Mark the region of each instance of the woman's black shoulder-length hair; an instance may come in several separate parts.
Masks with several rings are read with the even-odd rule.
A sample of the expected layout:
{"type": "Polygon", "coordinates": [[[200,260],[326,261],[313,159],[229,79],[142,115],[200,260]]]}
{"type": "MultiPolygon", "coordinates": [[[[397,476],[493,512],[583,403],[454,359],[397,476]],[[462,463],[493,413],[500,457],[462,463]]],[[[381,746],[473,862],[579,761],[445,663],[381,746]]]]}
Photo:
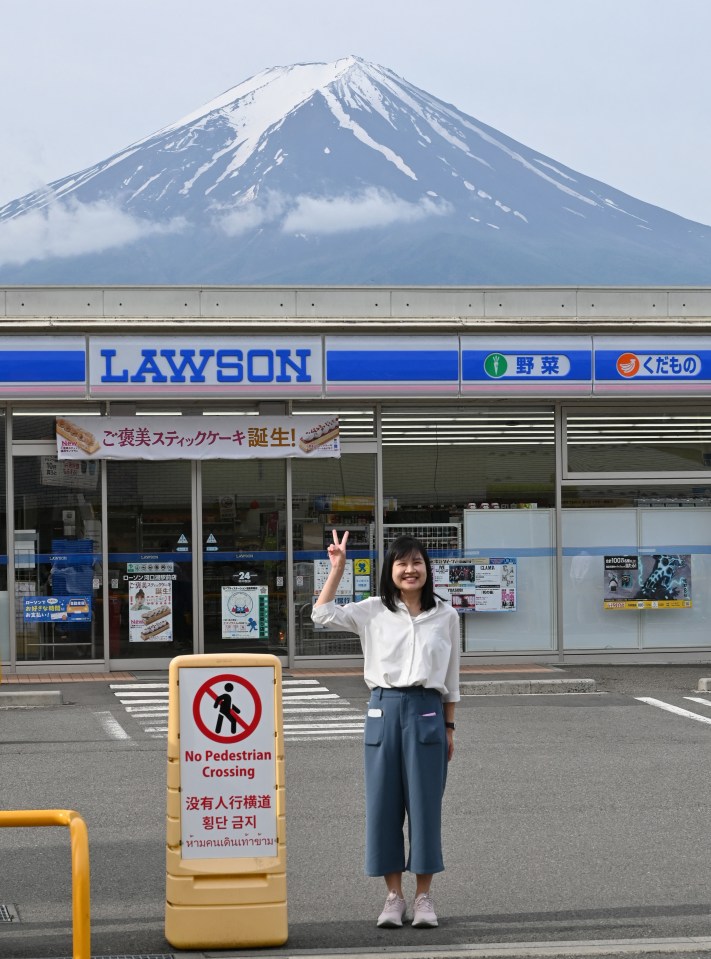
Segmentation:
{"type": "Polygon", "coordinates": [[[421,607],[423,611],[434,608],[436,604],[431,563],[425,547],[419,540],[409,536],[400,536],[394,540],[387,550],[383,564],[380,581],[380,597],[386,608],[393,612],[397,610],[396,602],[399,597],[399,590],[395,587],[392,577],[392,571],[395,561],[416,553],[421,554],[424,560],[426,571],[426,581],[423,587],[421,597],[421,607]]]}

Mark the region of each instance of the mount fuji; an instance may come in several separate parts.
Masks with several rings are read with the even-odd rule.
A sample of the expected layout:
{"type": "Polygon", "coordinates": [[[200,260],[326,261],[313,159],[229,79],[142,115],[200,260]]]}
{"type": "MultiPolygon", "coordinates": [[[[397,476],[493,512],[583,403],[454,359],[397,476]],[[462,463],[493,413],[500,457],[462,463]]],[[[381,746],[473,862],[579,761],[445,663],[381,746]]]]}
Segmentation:
{"type": "Polygon", "coordinates": [[[268,68],[169,126],[90,167],[0,207],[0,283],[33,284],[544,285],[694,285],[711,283],[711,228],[636,199],[544,156],[405,81],[388,69],[352,56],[332,62],[268,68]]]}

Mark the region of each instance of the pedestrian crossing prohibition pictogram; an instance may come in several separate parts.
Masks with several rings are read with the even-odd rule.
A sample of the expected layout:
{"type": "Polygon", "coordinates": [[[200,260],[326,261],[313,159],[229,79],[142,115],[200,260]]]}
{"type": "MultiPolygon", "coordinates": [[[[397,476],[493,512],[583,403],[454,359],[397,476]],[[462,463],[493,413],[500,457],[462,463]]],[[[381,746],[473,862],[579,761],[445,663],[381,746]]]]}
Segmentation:
{"type": "Polygon", "coordinates": [[[198,689],[193,701],[193,718],[198,729],[209,739],[215,742],[229,744],[239,742],[250,736],[258,726],[262,715],[262,702],[258,690],[244,677],[233,673],[224,673],[209,678],[198,689]]]}

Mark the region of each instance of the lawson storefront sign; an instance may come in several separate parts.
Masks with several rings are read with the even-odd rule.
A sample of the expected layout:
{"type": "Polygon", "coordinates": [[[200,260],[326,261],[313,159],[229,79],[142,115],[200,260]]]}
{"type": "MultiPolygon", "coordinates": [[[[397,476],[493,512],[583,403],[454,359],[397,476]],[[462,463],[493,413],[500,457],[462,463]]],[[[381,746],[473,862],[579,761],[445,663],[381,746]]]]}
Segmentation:
{"type": "Polygon", "coordinates": [[[288,338],[275,337],[147,338],[92,337],[89,341],[89,389],[92,396],[203,395],[257,394],[320,395],[322,388],[322,346],[320,337],[288,338]]]}
{"type": "Polygon", "coordinates": [[[67,397],[96,399],[196,397],[228,399],[247,396],[254,398],[322,397],[395,398],[399,397],[536,396],[711,395],[711,337],[542,336],[500,336],[492,335],[430,336],[215,336],[191,337],[102,335],[98,336],[0,337],[0,399],[31,397],[67,397]]]}

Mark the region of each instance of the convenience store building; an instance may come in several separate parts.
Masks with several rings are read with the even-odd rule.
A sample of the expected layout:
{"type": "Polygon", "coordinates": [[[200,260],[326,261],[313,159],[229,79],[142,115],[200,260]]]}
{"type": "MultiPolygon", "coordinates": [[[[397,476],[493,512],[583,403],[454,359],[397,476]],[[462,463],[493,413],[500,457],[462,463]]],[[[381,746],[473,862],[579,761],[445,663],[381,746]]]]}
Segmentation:
{"type": "Polygon", "coordinates": [[[309,616],[333,528],[351,530],[342,602],[375,593],[383,548],[399,533],[414,533],[429,546],[441,590],[461,610],[463,661],[634,662],[711,661],[711,289],[647,288],[174,288],[20,287],[0,290],[0,493],[5,521],[0,528],[0,658],[6,673],[163,668],[176,653],[259,651],[279,654],[287,665],[359,662],[358,638],[313,627],[309,616]]]}

